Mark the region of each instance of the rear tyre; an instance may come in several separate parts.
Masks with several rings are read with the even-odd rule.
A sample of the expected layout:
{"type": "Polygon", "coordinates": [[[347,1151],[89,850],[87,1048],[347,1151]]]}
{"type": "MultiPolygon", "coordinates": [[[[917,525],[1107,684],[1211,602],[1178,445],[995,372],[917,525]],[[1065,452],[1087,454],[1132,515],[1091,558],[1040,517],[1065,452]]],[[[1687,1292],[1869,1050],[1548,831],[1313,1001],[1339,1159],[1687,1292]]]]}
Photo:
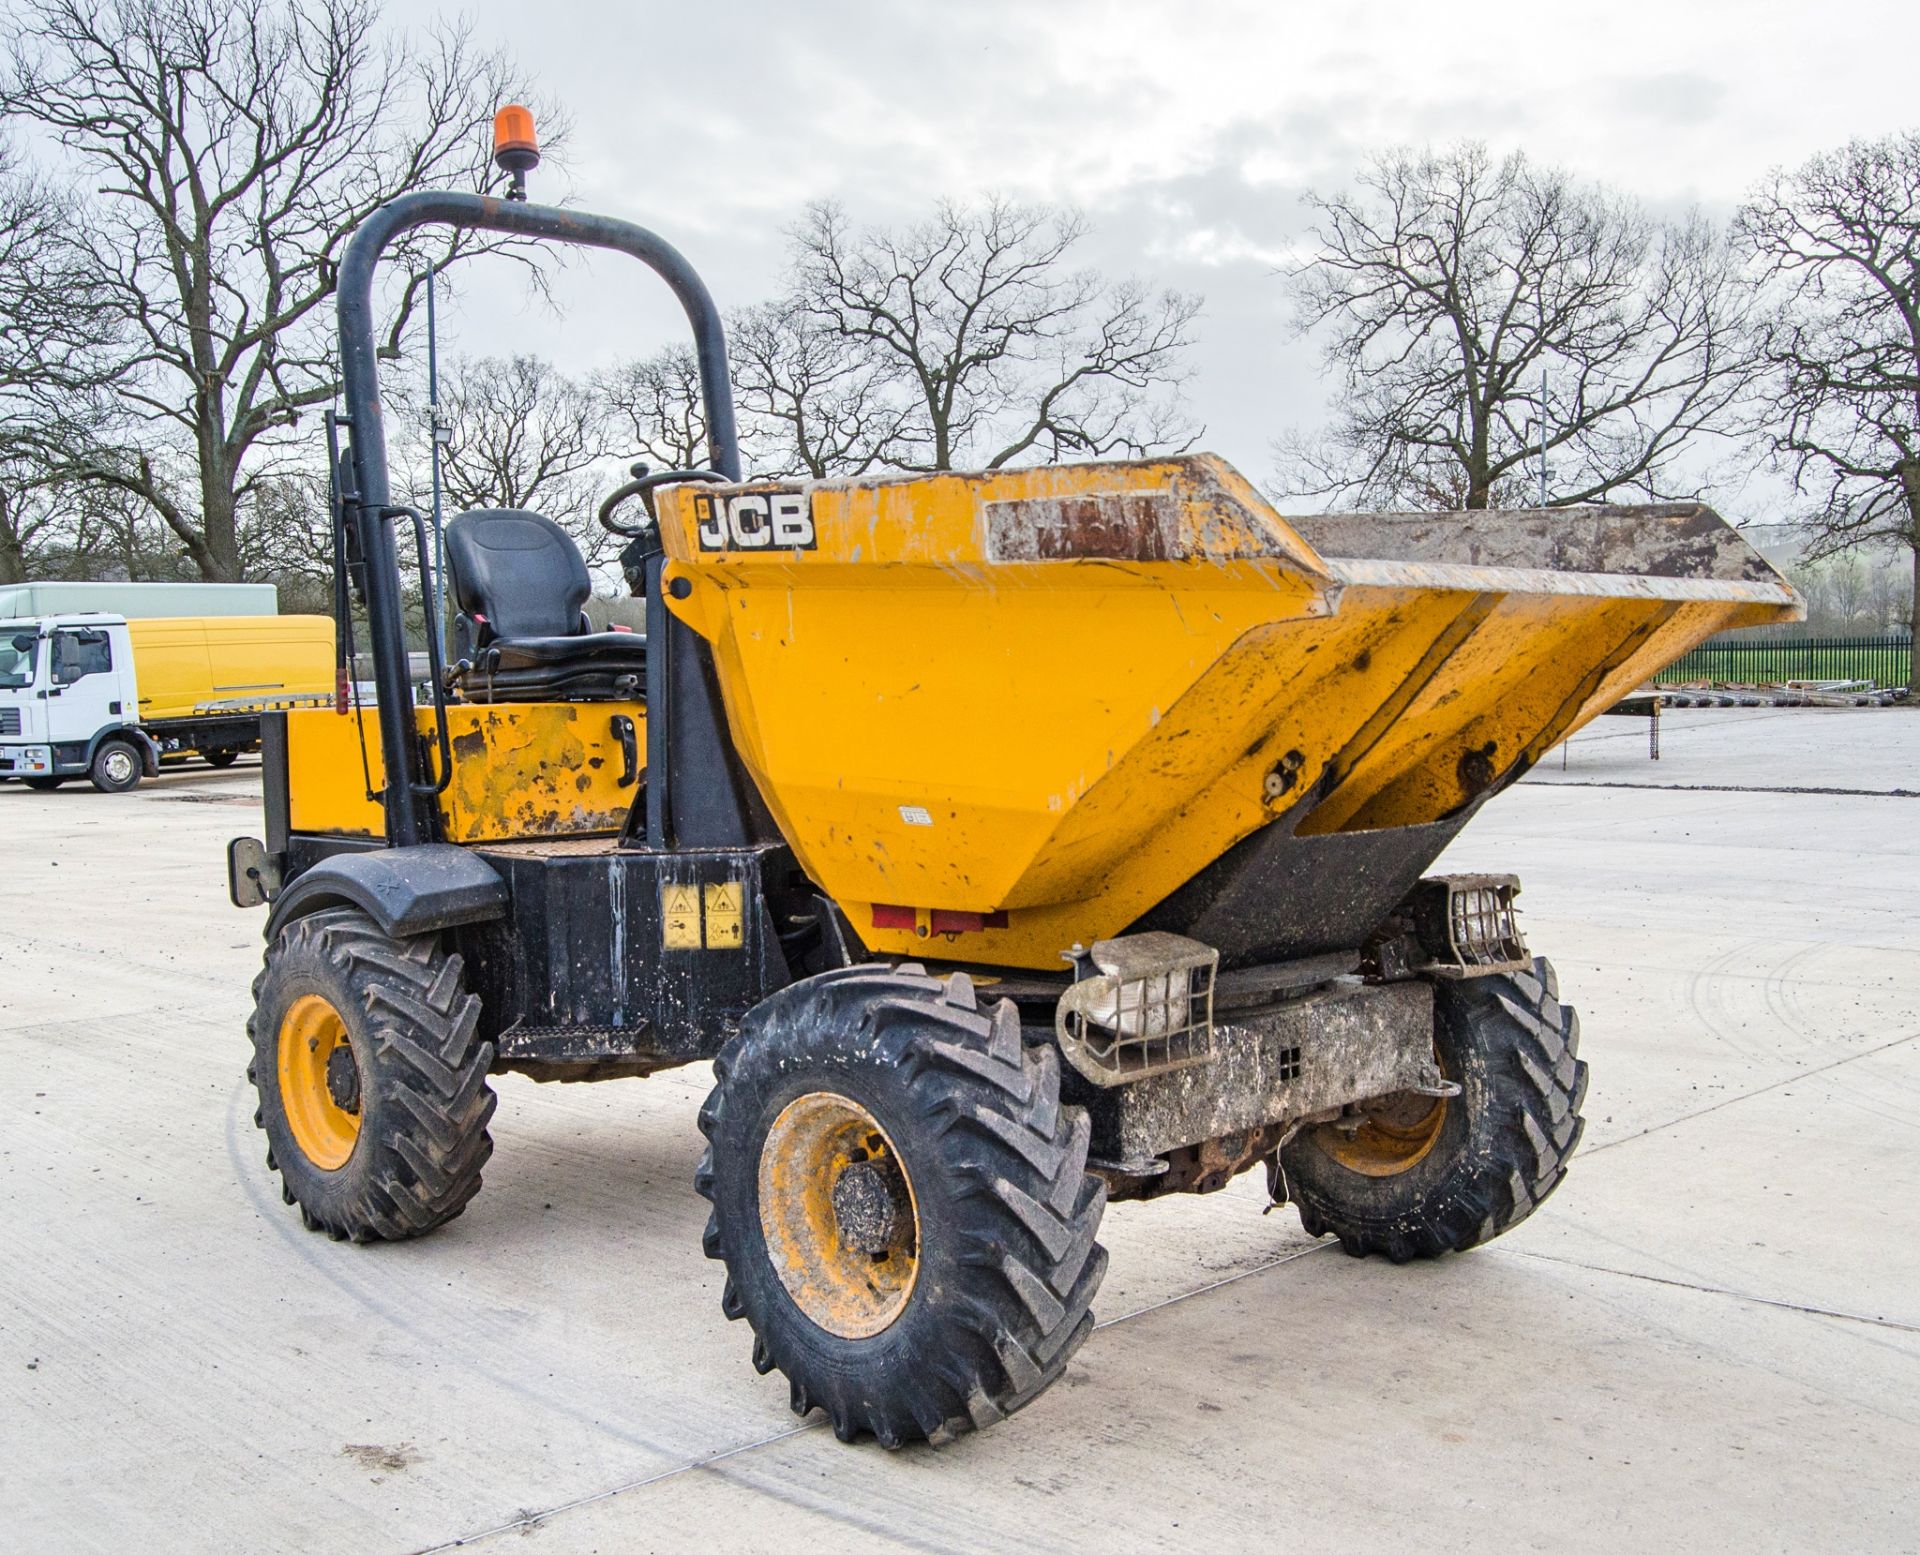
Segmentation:
{"type": "Polygon", "coordinates": [[[67,780],[67,776],[45,776],[29,776],[22,780],[30,790],[49,791],[60,788],[67,780]]]}
{"type": "Polygon", "coordinates": [[[1530,971],[1435,984],[1435,1045],[1440,1068],[1461,1087],[1461,1095],[1439,1101],[1406,1095],[1369,1108],[1358,1129],[1329,1124],[1301,1133],[1280,1152],[1280,1186],[1299,1208],[1303,1225],[1313,1235],[1333,1234],[1354,1257],[1379,1252],[1396,1262],[1470,1248],[1518,1225],[1558,1186],[1581,1136],[1588,1066],[1577,1058],[1578,1017],[1558,1000],[1557,980],[1548,961],[1536,957],[1530,971]]]}
{"type": "Polygon", "coordinates": [[[143,775],[143,762],[141,752],[129,742],[118,738],[102,741],[90,762],[88,776],[93,787],[101,793],[120,793],[130,791],[138,785],[143,775]]]}
{"type": "Polygon", "coordinates": [[[210,766],[216,769],[225,769],[233,766],[241,754],[240,750],[233,748],[220,748],[200,751],[201,758],[210,766]]]}
{"type": "Polygon", "coordinates": [[[695,1186],[713,1205],[703,1247],[727,1269],[721,1309],[753,1328],[755,1368],[787,1375],[796,1414],[823,1408],[843,1442],[869,1431],[887,1448],[923,1438],[938,1444],[997,1421],[1035,1398],[1058,1377],[1093,1327],[1090,1305],[1108,1261],[1096,1238],[1106,1187],[1084,1170],[1090,1130],[1084,1109],[1060,1105],[1058,1055],[1051,1047],[1025,1048],[1012,1003],[981,1010],[966,976],[937,980],[916,969],[847,968],[798,983],[758,1006],[715,1063],[716,1084],[699,1117],[709,1143],[695,1186]]]}
{"type": "Polygon", "coordinates": [[[442,952],[433,936],[391,939],[357,909],[331,909],[297,920],[276,937],[254,986],[255,1010],[247,1025],[255,1055],[247,1073],[260,1096],[255,1122],[268,1136],[267,1166],[281,1174],[285,1201],[299,1206],[305,1225],[342,1241],[399,1240],[426,1233],[458,1215],[481,1186],[481,1170],[493,1147],[486,1127],[497,1101],[487,1082],[494,1046],[475,1037],[480,1001],[462,988],[462,958],[442,952]]]}

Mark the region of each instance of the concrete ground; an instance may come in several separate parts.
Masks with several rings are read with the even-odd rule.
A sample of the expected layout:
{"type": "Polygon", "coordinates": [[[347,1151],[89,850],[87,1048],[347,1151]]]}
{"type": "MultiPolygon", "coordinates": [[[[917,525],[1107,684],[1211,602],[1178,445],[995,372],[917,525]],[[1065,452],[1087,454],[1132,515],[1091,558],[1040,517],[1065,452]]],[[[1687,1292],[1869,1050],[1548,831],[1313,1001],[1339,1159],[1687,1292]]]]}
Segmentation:
{"type": "Polygon", "coordinates": [[[225,903],[221,845],[259,827],[257,771],[176,773],[123,798],[0,787],[5,909],[0,912],[0,1206],[0,1549],[31,1551],[805,1550],[843,1541],[865,1549],[1001,1551],[1223,1549],[1916,1551],[1920,1529],[1920,711],[1701,711],[1670,715],[1656,766],[1640,723],[1607,719],[1472,824],[1446,865],[1520,871],[1532,943],[1556,960],[1592,1065],[1586,1143],[1560,1193],[1512,1235],[1472,1254],[1407,1268],[1350,1260],[1305,1236],[1291,1209],[1265,1215],[1257,1176],[1215,1197],[1115,1207],[1099,1330],[1056,1389],[1008,1424],[942,1452],[843,1447],[748,1365],[749,1335],[718,1312],[719,1270],[699,1252],[705,1205],[691,1192],[704,1069],[586,1088],[503,1080],[486,1188],[462,1220],[418,1244],[355,1249],[304,1233],[264,1168],[242,1037],[261,921],[225,903]]]}

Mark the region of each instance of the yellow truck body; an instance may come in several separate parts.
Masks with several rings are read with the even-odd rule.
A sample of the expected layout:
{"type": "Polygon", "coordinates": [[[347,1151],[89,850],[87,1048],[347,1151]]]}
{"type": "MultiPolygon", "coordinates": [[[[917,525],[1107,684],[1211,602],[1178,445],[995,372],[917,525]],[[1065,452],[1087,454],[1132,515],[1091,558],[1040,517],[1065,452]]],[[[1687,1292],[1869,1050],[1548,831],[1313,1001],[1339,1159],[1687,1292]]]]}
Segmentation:
{"type": "Polygon", "coordinates": [[[127,623],[134,654],[141,722],[178,719],[225,710],[231,706],[297,695],[329,694],[334,686],[334,636],[332,620],[322,615],[132,619],[127,623]]]}

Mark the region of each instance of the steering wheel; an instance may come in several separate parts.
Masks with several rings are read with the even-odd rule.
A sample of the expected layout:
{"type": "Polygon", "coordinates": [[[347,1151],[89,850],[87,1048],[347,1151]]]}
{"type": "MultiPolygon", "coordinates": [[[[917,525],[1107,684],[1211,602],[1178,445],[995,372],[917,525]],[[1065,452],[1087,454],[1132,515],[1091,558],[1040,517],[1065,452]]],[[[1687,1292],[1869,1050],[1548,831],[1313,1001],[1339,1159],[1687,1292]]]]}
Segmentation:
{"type": "Polygon", "coordinates": [[[717,471],[705,468],[686,468],[652,472],[645,462],[637,462],[630,467],[631,480],[617,488],[602,503],[598,511],[599,522],[611,533],[628,538],[636,538],[646,534],[648,526],[634,527],[615,523],[612,515],[619,505],[636,496],[641,498],[651,525],[658,525],[651,493],[662,485],[690,481],[728,483],[729,478],[717,471]]]}

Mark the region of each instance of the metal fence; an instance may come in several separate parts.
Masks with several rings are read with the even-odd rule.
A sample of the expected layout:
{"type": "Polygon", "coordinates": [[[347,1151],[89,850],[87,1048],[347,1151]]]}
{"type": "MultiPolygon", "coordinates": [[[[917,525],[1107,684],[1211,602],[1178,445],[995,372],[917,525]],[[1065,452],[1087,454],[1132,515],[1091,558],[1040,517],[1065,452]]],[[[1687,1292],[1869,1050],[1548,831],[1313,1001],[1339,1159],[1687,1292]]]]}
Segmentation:
{"type": "Polygon", "coordinates": [[[1876,687],[1903,687],[1909,685],[1914,665],[1914,643],[1910,637],[1885,635],[1870,637],[1721,637],[1709,640],[1657,673],[1655,683],[1665,685],[1702,681],[1738,684],[1758,684],[1792,681],[1871,680],[1876,687]]]}

